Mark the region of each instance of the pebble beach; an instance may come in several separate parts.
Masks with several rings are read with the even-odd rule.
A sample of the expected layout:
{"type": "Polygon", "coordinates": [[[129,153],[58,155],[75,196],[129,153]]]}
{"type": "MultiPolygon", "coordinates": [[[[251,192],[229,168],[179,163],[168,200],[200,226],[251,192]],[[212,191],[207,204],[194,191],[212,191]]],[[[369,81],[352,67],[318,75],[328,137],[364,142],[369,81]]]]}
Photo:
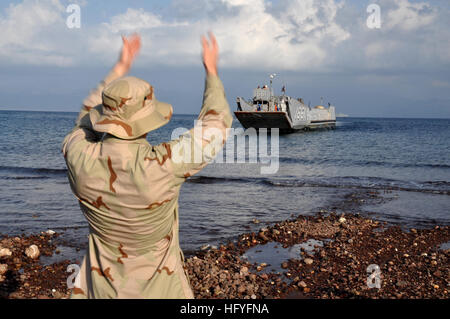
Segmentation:
{"type": "MultiPolygon", "coordinates": [[[[450,279],[449,256],[450,226],[438,226],[426,229],[403,229],[398,225],[393,225],[357,214],[338,214],[322,211],[312,216],[299,215],[290,219],[269,225],[262,225],[258,231],[241,234],[236,238],[218,246],[202,247],[186,260],[185,264],[195,297],[199,299],[275,299],[284,298],[345,299],[364,298],[385,299],[448,298],[450,279]],[[379,288],[367,283],[371,273],[367,270],[370,265],[378,265],[379,288]],[[264,256],[270,256],[270,263],[264,261],[264,256]],[[290,250],[288,255],[283,253],[290,250]]],[[[65,260],[46,265],[39,260],[59,253],[57,244],[60,233],[44,232],[37,235],[11,237],[4,235],[0,241],[0,297],[11,299],[55,299],[68,298],[71,290],[67,288],[67,279],[70,273],[66,272],[68,265],[81,261],[65,260]],[[29,249],[34,244],[39,250],[36,256],[36,249],[29,249]]],[[[371,282],[375,282],[372,274],[371,282]]]]}

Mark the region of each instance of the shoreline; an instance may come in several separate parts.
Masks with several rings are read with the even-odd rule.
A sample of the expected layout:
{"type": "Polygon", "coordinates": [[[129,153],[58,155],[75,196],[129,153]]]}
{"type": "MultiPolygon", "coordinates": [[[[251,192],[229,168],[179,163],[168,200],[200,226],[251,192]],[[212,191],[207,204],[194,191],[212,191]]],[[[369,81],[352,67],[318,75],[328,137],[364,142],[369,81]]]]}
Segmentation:
{"type": "MultiPolygon", "coordinates": [[[[218,298],[257,299],[266,298],[321,298],[328,299],[351,298],[381,298],[385,299],[418,298],[449,298],[450,251],[448,245],[450,238],[450,226],[436,226],[432,228],[403,230],[398,226],[356,214],[339,214],[319,212],[312,216],[300,216],[260,228],[258,231],[239,235],[234,241],[230,241],[217,247],[197,251],[193,256],[186,259],[186,267],[196,299],[218,298]],[[372,274],[366,270],[369,265],[379,265],[380,289],[367,287],[367,278],[372,274]],[[438,248],[445,242],[448,246],[444,249],[438,248]],[[263,258],[271,258],[272,265],[263,258]]],[[[0,264],[6,265],[7,269],[0,281],[0,298],[19,299],[25,298],[50,299],[67,298],[70,294],[66,281],[69,274],[65,269],[75,261],[65,260],[47,265],[42,264],[40,258],[32,259],[24,254],[26,248],[33,244],[39,246],[40,256],[48,257],[58,255],[57,242],[60,234],[43,233],[36,235],[11,237],[3,235],[0,240],[0,249],[5,248],[11,250],[11,255],[0,256],[0,264]]],[[[373,274],[371,282],[377,283],[373,274]]]]}

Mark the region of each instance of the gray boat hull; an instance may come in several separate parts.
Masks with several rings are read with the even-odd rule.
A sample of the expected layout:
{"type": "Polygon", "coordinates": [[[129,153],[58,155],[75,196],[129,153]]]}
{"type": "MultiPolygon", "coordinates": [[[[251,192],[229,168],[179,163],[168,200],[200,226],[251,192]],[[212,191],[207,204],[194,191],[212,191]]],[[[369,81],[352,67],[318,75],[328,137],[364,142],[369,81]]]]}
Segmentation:
{"type": "Polygon", "coordinates": [[[237,111],[234,114],[244,128],[253,128],[257,129],[262,128],[278,128],[281,133],[290,133],[303,130],[306,131],[320,129],[334,129],[336,124],[336,120],[312,121],[308,123],[293,126],[286,112],[259,112],[237,111]]]}
{"type": "Polygon", "coordinates": [[[304,104],[302,99],[297,99],[287,96],[274,96],[272,89],[264,88],[258,88],[254,90],[253,99],[248,101],[241,97],[237,97],[237,110],[234,114],[244,128],[278,128],[281,133],[288,133],[302,130],[331,129],[335,128],[336,124],[335,110],[334,106],[325,107],[321,105],[312,108],[304,104]]]}

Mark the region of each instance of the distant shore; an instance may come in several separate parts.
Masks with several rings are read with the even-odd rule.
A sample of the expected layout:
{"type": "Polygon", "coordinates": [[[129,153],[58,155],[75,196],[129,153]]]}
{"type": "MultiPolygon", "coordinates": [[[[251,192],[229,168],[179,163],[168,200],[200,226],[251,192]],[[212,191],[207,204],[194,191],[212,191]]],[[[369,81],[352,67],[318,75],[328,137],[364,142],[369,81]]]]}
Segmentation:
{"type": "MultiPolygon", "coordinates": [[[[195,298],[228,298],[249,299],[272,298],[322,298],[326,299],[349,298],[448,298],[449,290],[450,253],[448,246],[441,249],[441,245],[450,242],[450,226],[437,226],[433,228],[404,230],[397,226],[390,226],[383,222],[353,214],[339,215],[324,212],[311,216],[302,216],[267,226],[262,226],[259,231],[240,235],[236,240],[211,249],[205,248],[186,260],[186,266],[195,298]],[[279,250],[305,243],[312,239],[322,242],[309,249],[300,249],[298,257],[279,261],[280,265],[272,265],[264,263],[250,263],[243,255],[251,249],[255,251],[271,246],[275,256],[279,250]],[[276,266],[282,271],[270,272],[272,266],[276,266]],[[381,288],[376,288],[377,278],[381,288]]],[[[50,256],[58,252],[55,243],[60,234],[42,233],[38,235],[13,237],[1,236],[0,245],[0,269],[4,270],[0,280],[0,298],[26,298],[49,299],[69,298],[70,291],[67,287],[67,266],[74,261],[66,260],[48,265],[41,265],[39,258],[33,259],[25,255],[25,250],[31,245],[39,246],[40,256],[50,256]]]]}

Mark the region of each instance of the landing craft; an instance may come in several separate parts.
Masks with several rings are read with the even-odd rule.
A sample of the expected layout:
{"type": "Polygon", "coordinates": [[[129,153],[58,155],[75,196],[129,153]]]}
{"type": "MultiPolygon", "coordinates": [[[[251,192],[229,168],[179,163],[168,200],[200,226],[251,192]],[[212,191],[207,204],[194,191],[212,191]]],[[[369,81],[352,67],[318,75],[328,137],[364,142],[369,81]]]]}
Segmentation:
{"type": "Polygon", "coordinates": [[[311,107],[305,104],[302,98],[293,98],[285,94],[285,86],[282,90],[283,94],[279,96],[274,95],[272,85],[272,81],[276,74],[271,74],[270,87],[266,85],[254,89],[252,99],[248,101],[241,97],[237,97],[237,111],[234,112],[237,118],[244,128],[278,128],[281,133],[289,133],[301,130],[310,130],[322,128],[330,129],[334,129],[336,125],[335,107],[328,103],[328,107],[321,105],[311,107]]]}

